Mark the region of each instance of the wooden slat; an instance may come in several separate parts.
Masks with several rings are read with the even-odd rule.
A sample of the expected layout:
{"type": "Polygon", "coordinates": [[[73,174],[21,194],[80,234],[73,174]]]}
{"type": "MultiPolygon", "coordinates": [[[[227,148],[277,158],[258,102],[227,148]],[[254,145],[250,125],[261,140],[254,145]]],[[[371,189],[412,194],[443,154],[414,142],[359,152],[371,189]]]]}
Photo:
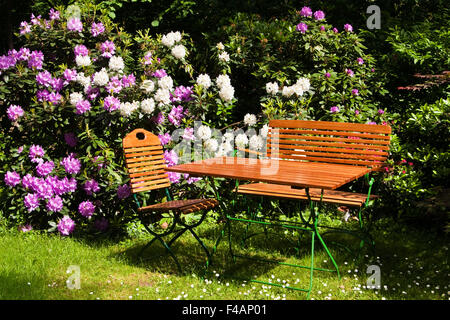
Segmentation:
{"type": "Polygon", "coordinates": [[[322,136],[318,135],[318,136],[298,134],[294,135],[294,134],[290,135],[282,134],[274,134],[268,133],[268,140],[296,139],[302,139],[306,141],[323,141],[344,142],[355,143],[366,144],[364,143],[378,145],[386,147],[390,145],[390,137],[386,137],[387,139],[381,139],[385,137],[381,135],[380,139],[358,138],[359,139],[351,138],[344,138],[328,136],[322,136]],[[276,139],[271,137],[277,137],[276,139]]]}
{"type": "Polygon", "coordinates": [[[130,158],[143,156],[147,156],[158,155],[163,154],[162,149],[161,150],[149,151],[145,152],[131,153],[126,153],[125,156],[127,159],[130,158]]]}
{"type": "Polygon", "coordinates": [[[361,154],[361,155],[368,154],[382,156],[387,156],[388,154],[387,152],[374,150],[371,146],[366,146],[367,150],[355,149],[348,145],[344,148],[318,147],[320,146],[306,146],[299,144],[300,145],[282,144],[277,145],[269,144],[266,146],[272,150],[274,149],[281,150],[298,150],[300,149],[305,150],[309,150],[323,152],[334,152],[348,154],[346,153],[361,154]]]}
{"type": "Polygon", "coordinates": [[[130,181],[131,183],[135,183],[141,181],[153,180],[161,178],[168,178],[167,172],[166,174],[164,170],[160,170],[152,172],[152,175],[143,176],[134,178],[131,178],[130,181]]]}
{"type": "Polygon", "coordinates": [[[380,157],[374,156],[366,156],[359,152],[356,154],[348,152],[348,153],[343,150],[338,153],[329,153],[320,151],[314,152],[298,150],[295,149],[302,149],[299,147],[294,149],[292,148],[286,148],[280,147],[276,152],[271,150],[272,155],[300,155],[324,157],[337,158],[346,158],[362,160],[375,160],[382,161],[387,157],[378,156],[380,157]]]}
{"type": "Polygon", "coordinates": [[[325,121],[316,121],[294,120],[271,120],[269,123],[269,127],[274,128],[274,127],[285,128],[295,128],[318,129],[334,130],[349,131],[355,131],[371,133],[376,133],[391,134],[391,127],[387,125],[374,125],[354,123],[339,122],[325,121]]]}
{"type": "Polygon", "coordinates": [[[127,163],[127,166],[129,169],[134,168],[146,166],[144,167],[150,167],[150,168],[154,166],[160,165],[165,163],[165,160],[161,159],[158,160],[148,161],[143,162],[127,163]]]}
{"type": "Polygon", "coordinates": [[[153,160],[157,160],[164,159],[164,155],[162,154],[158,154],[160,155],[150,156],[142,156],[130,158],[127,158],[126,161],[129,164],[137,162],[149,161],[153,160]]]}
{"type": "MultiPolygon", "coordinates": [[[[389,146],[384,145],[370,144],[372,143],[367,144],[361,143],[362,141],[358,139],[357,141],[349,139],[352,143],[338,143],[334,142],[316,141],[308,141],[306,137],[299,137],[298,140],[291,140],[285,139],[275,140],[278,144],[307,145],[311,146],[330,147],[354,148],[357,149],[366,149],[370,148],[372,149],[389,150],[389,146]],[[306,140],[299,140],[304,138],[306,140]]],[[[268,144],[271,144],[272,139],[268,139],[268,144]]]]}
{"type": "Polygon", "coordinates": [[[155,146],[137,147],[133,147],[124,149],[124,152],[127,153],[141,152],[146,151],[159,150],[163,151],[162,146],[158,145],[160,146],[153,145],[155,146]]]}
{"type": "Polygon", "coordinates": [[[166,184],[161,184],[153,186],[147,187],[137,189],[133,189],[132,187],[132,193],[136,193],[140,192],[153,190],[168,187],[170,187],[170,183],[164,183],[166,184]]]}
{"type": "Polygon", "coordinates": [[[133,178],[139,176],[134,174],[142,173],[147,172],[145,173],[153,174],[153,170],[154,171],[158,169],[163,169],[167,168],[167,165],[160,165],[156,166],[146,167],[141,167],[129,169],[130,177],[133,178]]]}
{"type": "Polygon", "coordinates": [[[281,138],[285,137],[288,138],[296,138],[300,134],[304,135],[309,138],[310,137],[318,136],[322,135],[331,136],[342,136],[362,138],[373,139],[383,141],[390,141],[390,136],[385,136],[374,134],[370,134],[354,132],[330,131],[323,131],[315,130],[317,131],[305,130],[275,130],[271,129],[271,130],[268,134],[269,137],[274,137],[278,136],[281,138]],[[287,133],[296,133],[294,134],[285,134],[287,133]]]}
{"type": "Polygon", "coordinates": [[[134,183],[131,184],[133,189],[141,188],[146,186],[150,186],[160,184],[169,183],[169,181],[168,177],[163,177],[163,178],[155,180],[151,180],[138,182],[134,183]]]}

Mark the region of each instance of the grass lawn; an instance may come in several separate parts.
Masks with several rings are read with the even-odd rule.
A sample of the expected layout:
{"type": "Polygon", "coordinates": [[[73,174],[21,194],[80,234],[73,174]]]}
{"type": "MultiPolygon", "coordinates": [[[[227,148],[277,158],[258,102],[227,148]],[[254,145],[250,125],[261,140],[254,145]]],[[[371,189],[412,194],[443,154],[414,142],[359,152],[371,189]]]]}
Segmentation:
{"type": "MultiPolygon", "coordinates": [[[[120,241],[79,239],[34,231],[25,233],[0,227],[0,299],[33,299],[126,300],[179,300],[301,300],[306,299],[306,293],[252,282],[253,279],[306,288],[309,280],[309,270],[273,264],[262,264],[254,260],[238,259],[235,263],[228,257],[228,246],[226,241],[221,243],[207,274],[203,277],[204,255],[192,236],[187,233],[180,238],[174,248],[185,270],[180,274],[161,246],[156,243],[145,252],[143,260],[136,255],[150,238],[140,233],[120,241]],[[66,282],[72,274],[67,272],[70,266],[78,266],[80,271],[80,289],[68,289],[66,282]]],[[[413,300],[417,299],[450,300],[450,280],[448,237],[443,234],[418,230],[409,227],[395,228],[390,220],[385,220],[377,223],[374,234],[377,246],[375,256],[364,253],[360,260],[356,260],[345,251],[332,245],[329,237],[325,238],[340,268],[341,276],[340,281],[335,273],[315,271],[311,298],[317,300],[375,300],[413,300]],[[366,272],[369,265],[377,265],[380,269],[380,289],[367,288],[367,279],[371,274],[366,272]]],[[[298,254],[288,249],[288,243],[272,235],[268,237],[253,237],[248,243],[248,248],[244,249],[237,242],[232,248],[238,253],[248,253],[264,258],[274,258],[287,262],[308,265],[310,261],[307,241],[298,254]]],[[[220,226],[204,223],[198,233],[208,246],[212,247],[220,231],[220,226]]],[[[332,269],[330,260],[316,241],[315,266],[332,269]]],[[[234,233],[242,234],[241,226],[234,226],[234,233]]]]}

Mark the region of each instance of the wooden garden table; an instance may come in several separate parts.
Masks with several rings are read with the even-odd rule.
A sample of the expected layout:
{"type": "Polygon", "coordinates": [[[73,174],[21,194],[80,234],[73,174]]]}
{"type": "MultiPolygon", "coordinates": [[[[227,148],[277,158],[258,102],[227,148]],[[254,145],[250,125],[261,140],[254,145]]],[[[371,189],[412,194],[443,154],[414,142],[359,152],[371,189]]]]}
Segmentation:
{"type": "MultiPolygon", "coordinates": [[[[221,178],[235,179],[237,181],[247,181],[271,183],[291,186],[293,188],[304,188],[312,207],[312,203],[309,193],[309,188],[318,188],[322,190],[334,190],[350,182],[359,178],[372,171],[372,169],[365,166],[360,166],[340,164],[269,159],[242,158],[236,157],[219,157],[172,166],[165,169],[168,171],[187,174],[198,177],[221,178]]],[[[339,269],[337,265],[317,229],[317,207],[315,207],[312,214],[313,219],[308,229],[301,229],[312,232],[312,257],[310,269],[311,269],[311,280],[309,290],[297,289],[310,292],[312,284],[312,270],[332,271],[313,267],[314,237],[317,236],[331,259],[339,278],[339,269]]],[[[229,217],[226,213],[227,207],[215,188],[214,183],[211,184],[229,225],[229,217]]],[[[217,247],[219,239],[215,247],[217,247]]]]}

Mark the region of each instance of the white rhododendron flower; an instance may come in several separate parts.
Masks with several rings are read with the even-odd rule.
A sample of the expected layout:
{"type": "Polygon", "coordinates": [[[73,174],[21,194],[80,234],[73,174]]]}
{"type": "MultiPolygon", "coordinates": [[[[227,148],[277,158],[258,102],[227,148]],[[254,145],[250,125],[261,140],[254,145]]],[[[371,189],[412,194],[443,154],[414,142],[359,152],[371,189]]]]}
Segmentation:
{"type": "Polygon", "coordinates": [[[72,92],[69,97],[70,102],[74,107],[80,101],[82,101],[84,99],[82,94],[77,92],[72,92]]]}
{"type": "Polygon", "coordinates": [[[163,89],[172,90],[173,88],[173,79],[169,76],[164,76],[158,80],[158,86],[163,89]]]}
{"type": "Polygon", "coordinates": [[[170,98],[170,94],[169,90],[163,88],[159,88],[156,92],[154,96],[155,101],[156,101],[163,105],[169,105],[171,102],[170,98]]]}
{"type": "Polygon", "coordinates": [[[122,58],[123,57],[117,56],[112,56],[109,61],[109,68],[116,71],[122,71],[124,68],[124,62],[122,58]]]}
{"type": "Polygon", "coordinates": [[[220,74],[216,79],[216,83],[219,88],[222,88],[224,86],[231,86],[231,81],[228,75],[226,74],[220,74]]]}
{"type": "Polygon", "coordinates": [[[77,74],[76,81],[82,85],[82,86],[87,87],[89,86],[91,82],[90,81],[90,77],[86,76],[85,76],[83,72],[77,74]]]}
{"type": "Polygon", "coordinates": [[[266,123],[260,130],[260,135],[264,138],[266,138],[268,134],[269,128],[269,127],[266,123]]]}
{"type": "Polygon", "coordinates": [[[286,97],[290,97],[295,93],[294,88],[294,86],[284,86],[282,90],[282,95],[286,97]]]}
{"type": "Polygon", "coordinates": [[[210,138],[211,138],[212,133],[210,128],[208,126],[204,125],[203,125],[199,127],[197,131],[197,136],[201,139],[206,140],[210,138]]]}
{"type": "Polygon", "coordinates": [[[107,72],[105,68],[102,68],[102,70],[98,72],[95,73],[93,79],[93,83],[98,86],[105,86],[109,81],[109,77],[107,72]]]}
{"type": "Polygon", "coordinates": [[[181,39],[182,37],[180,32],[178,31],[174,32],[171,32],[167,34],[162,36],[161,42],[164,46],[168,47],[172,47],[175,43],[181,41],[181,39]]]}
{"type": "Polygon", "coordinates": [[[150,93],[154,91],[155,86],[154,82],[151,80],[144,80],[141,85],[140,88],[146,92],[146,93],[150,93]]]}
{"type": "Polygon", "coordinates": [[[211,85],[211,79],[209,75],[205,74],[200,74],[197,78],[196,83],[200,86],[201,86],[206,89],[208,89],[211,85]]]}
{"type": "Polygon", "coordinates": [[[233,150],[233,146],[228,142],[223,142],[219,147],[217,152],[215,156],[218,157],[226,156],[230,154],[233,150]]]}
{"type": "Polygon", "coordinates": [[[254,135],[250,137],[249,141],[249,145],[250,149],[255,150],[261,150],[263,147],[264,141],[262,137],[258,135],[254,135]]]}
{"type": "Polygon", "coordinates": [[[275,95],[278,93],[279,89],[278,83],[274,82],[270,82],[266,84],[266,91],[268,94],[275,95]]]}
{"type": "Polygon", "coordinates": [[[299,78],[296,83],[296,86],[299,86],[302,90],[303,92],[308,91],[309,91],[310,87],[310,83],[309,79],[305,78],[299,78]]]}
{"type": "Polygon", "coordinates": [[[219,60],[227,62],[229,62],[230,58],[228,53],[225,51],[224,51],[220,53],[218,57],[219,59],[219,60]]]}
{"type": "Polygon", "coordinates": [[[241,148],[245,147],[248,143],[249,141],[247,135],[243,133],[236,135],[235,142],[236,146],[241,148]]]}
{"type": "Polygon", "coordinates": [[[246,114],[244,117],[244,123],[249,126],[254,126],[256,124],[257,120],[255,115],[253,114],[246,114]]]}
{"type": "Polygon", "coordinates": [[[129,116],[135,111],[139,108],[139,102],[135,101],[131,102],[133,103],[127,102],[121,103],[120,106],[119,110],[121,115],[127,117],[129,116]]]}
{"type": "Polygon", "coordinates": [[[233,132],[227,131],[223,136],[224,140],[230,142],[228,141],[232,141],[234,140],[234,136],[233,132]]]}
{"type": "Polygon", "coordinates": [[[77,66],[82,67],[88,66],[91,65],[91,60],[89,56],[88,55],[82,56],[84,55],[77,55],[76,58],[76,62],[77,66]]]}
{"type": "Polygon", "coordinates": [[[155,101],[151,98],[149,98],[142,101],[141,102],[140,107],[141,105],[141,110],[146,114],[152,114],[155,109],[155,101]]]}
{"type": "Polygon", "coordinates": [[[223,44],[221,43],[223,42],[218,42],[216,46],[218,50],[224,50],[225,48],[223,44]]]}
{"type": "Polygon", "coordinates": [[[234,88],[230,85],[222,86],[219,92],[219,95],[222,100],[226,102],[231,102],[234,97],[234,88]]]}
{"type": "Polygon", "coordinates": [[[181,33],[178,31],[174,32],[172,32],[172,36],[175,42],[175,43],[181,41],[182,37],[181,33]]]}
{"type": "Polygon", "coordinates": [[[205,141],[205,147],[207,151],[215,152],[218,148],[218,141],[216,140],[217,139],[211,138],[205,141]]]}
{"type": "Polygon", "coordinates": [[[184,58],[186,54],[186,48],[182,45],[177,45],[173,47],[171,51],[172,54],[175,58],[180,59],[184,58]]]}

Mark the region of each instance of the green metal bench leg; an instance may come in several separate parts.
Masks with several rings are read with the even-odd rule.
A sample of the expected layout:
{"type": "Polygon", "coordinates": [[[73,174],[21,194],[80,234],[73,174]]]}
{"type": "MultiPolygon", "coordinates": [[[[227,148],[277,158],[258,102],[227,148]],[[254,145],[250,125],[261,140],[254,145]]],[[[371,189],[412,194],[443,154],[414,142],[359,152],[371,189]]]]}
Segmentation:
{"type": "Polygon", "coordinates": [[[307,295],[307,299],[310,299],[310,295],[312,290],[313,282],[314,261],[314,250],[315,246],[314,242],[315,236],[315,232],[312,232],[311,241],[311,261],[310,276],[310,280],[309,289],[307,295]]]}

